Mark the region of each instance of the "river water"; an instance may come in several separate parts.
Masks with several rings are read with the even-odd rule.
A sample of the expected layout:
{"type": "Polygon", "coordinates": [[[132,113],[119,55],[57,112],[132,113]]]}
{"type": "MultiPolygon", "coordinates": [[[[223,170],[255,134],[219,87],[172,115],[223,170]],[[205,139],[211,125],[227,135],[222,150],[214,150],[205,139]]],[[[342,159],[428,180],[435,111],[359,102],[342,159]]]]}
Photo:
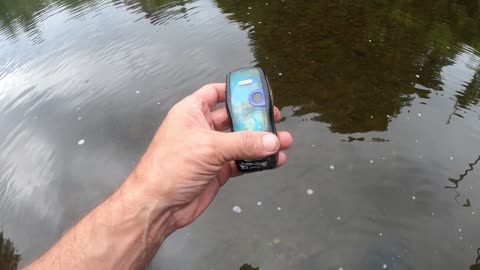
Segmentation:
{"type": "Polygon", "coordinates": [[[261,269],[474,269],[480,239],[480,2],[463,0],[415,1],[400,0],[344,1],[315,1],[293,0],[269,1],[197,0],[2,0],[0,4],[0,231],[13,242],[22,256],[21,265],[27,264],[42,253],[74,223],[118,187],[139,159],[169,108],[178,101],[206,83],[224,81],[227,72],[240,67],[258,65],[264,68],[272,85],[276,103],[284,117],[278,128],[291,131],[295,139],[288,164],[282,169],[250,175],[229,182],[205,214],[192,225],[173,234],[164,244],[150,265],[150,269],[238,269],[246,263],[261,269]]]}

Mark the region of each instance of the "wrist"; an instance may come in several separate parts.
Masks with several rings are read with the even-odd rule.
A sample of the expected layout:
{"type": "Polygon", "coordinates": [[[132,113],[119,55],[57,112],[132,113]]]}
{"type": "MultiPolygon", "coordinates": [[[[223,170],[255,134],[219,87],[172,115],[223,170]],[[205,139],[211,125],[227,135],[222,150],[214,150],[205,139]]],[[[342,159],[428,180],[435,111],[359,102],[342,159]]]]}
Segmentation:
{"type": "Polygon", "coordinates": [[[162,227],[166,229],[165,232],[168,235],[177,229],[173,217],[173,207],[168,200],[166,191],[162,192],[154,191],[150,182],[150,181],[138,174],[136,169],[127,179],[117,191],[124,201],[125,207],[131,208],[133,212],[142,213],[142,216],[147,216],[151,219],[148,223],[161,220],[164,223],[162,227]]]}

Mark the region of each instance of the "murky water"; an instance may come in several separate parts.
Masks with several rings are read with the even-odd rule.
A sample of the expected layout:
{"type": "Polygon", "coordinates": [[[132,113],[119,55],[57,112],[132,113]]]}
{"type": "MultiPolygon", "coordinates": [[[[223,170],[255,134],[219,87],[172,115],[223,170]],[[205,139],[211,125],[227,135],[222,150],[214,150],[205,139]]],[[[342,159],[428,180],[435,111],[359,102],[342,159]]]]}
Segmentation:
{"type": "Polygon", "coordinates": [[[266,70],[274,91],[276,103],[285,117],[278,128],[290,130],[296,139],[288,165],[280,170],[252,175],[231,181],[221,192],[212,206],[197,222],[169,237],[151,264],[151,269],[309,269],[474,269],[480,238],[480,1],[449,1],[315,1],[151,0],[107,1],[83,0],[29,1],[3,0],[0,4],[0,229],[22,254],[22,266],[43,252],[69,227],[116,188],[135,165],[169,108],[180,99],[207,82],[223,81],[226,73],[238,67],[260,65],[266,70]]]}

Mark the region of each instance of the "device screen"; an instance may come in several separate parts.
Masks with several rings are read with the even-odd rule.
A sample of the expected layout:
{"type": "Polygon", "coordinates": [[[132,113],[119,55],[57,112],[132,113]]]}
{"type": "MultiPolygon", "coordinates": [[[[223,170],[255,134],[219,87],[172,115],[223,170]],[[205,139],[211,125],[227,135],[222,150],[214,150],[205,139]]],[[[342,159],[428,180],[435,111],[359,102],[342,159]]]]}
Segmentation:
{"type": "Polygon", "coordinates": [[[259,70],[255,68],[243,69],[235,71],[230,74],[230,80],[231,110],[230,108],[231,113],[233,128],[234,131],[250,130],[255,131],[263,131],[272,132],[268,119],[267,104],[269,101],[267,96],[264,91],[269,89],[263,89],[261,76],[259,70]]]}

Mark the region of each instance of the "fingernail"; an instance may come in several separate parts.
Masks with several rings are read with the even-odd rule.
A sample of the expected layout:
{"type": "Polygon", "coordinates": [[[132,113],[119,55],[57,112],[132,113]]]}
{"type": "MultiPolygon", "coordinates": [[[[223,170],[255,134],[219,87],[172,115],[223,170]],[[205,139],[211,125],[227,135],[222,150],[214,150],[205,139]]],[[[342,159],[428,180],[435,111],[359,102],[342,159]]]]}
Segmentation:
{"type": "Polygon", "coordinates": [[[271,152],[273,152],[277,150],[278,148],[278,140],[277,136],[271,133],[270,133],[263,136],[263,145],[265,150],[271,152]]]}

